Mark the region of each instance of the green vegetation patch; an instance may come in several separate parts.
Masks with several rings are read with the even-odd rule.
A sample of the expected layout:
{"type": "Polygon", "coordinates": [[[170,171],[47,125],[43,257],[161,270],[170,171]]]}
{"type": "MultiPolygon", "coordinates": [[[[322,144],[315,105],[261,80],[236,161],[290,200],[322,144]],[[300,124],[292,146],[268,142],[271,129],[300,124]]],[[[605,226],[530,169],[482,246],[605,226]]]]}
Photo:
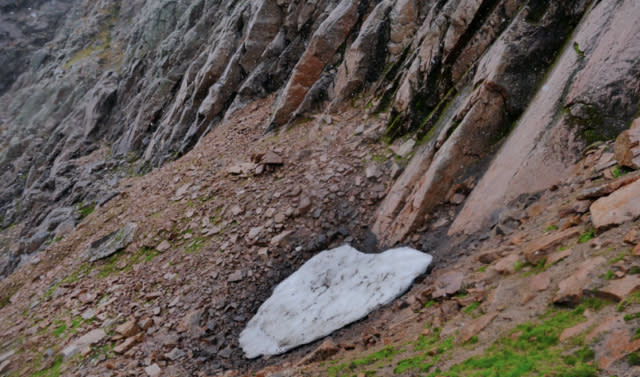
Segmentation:
{"type": "Polygon", "coordinates": [[[491,377],[544,376],[583,377],[598,376],[598,370],[591,362],[594,356],[593,351],[586,346],[569,353],[565,346],[560,344],[559,337],[563,330],[586,320],[583,315],[585,308],[598,308],[605,304],[597,300],[589,300],[577,308],[571,311],[556,309],[551,310],[542,316],[542,323],[526,323],[518,326],[508,334],[497,341],[486,351],[484,355],[470,358],[460,364],[453,366],[446,375],[450,377],[474,376],[491,377]]]}
{"type": "Polygon", "coordinates": [[[578,243],[581,244],[585,243],[594,238],[595,237],[595,233],[593,229],[591,229],[581,234],[578,240],[578,243]]]}

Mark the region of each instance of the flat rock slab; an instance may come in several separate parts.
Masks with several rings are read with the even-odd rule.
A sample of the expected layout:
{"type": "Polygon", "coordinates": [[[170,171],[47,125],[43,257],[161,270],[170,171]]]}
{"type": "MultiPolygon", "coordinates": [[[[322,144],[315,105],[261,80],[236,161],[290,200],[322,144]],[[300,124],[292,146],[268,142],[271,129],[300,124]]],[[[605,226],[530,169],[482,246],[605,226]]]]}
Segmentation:
{"type": "Polygon", "coordinates": [[[640,278],[636,275],[629,275],[621,279],[611,281],[604,287],[599,290],[598,294],[620,301],[633,292],[640,288],[640,278]]]}
{"type": "Polygon", "coordinates": [[[578,226],[555,233],[539,238],[529,243],[525,248],[524,253],[525,257],[529,263],[536,265],[546,258],[548,249],[553,246],[571,237],[578,235],[583,231],[583,227],[578,226]]]}
{"type": "Polygon", "coordinates": [[[559,289],[552,301],[557,304],[564,304],[577,305],[582,297],[583,295],[583,290],[591,280],[591,275],[602,265],[606,263],[606,259],[600,256],[585,261],[579,265],[576,271],[571,275],[559,283],[559,289]]]}
{"type": "Polygon", "coordinates": [[[265,301],[240,335],[239,343],[248,358],[253,358],[263,355],[276,355],[325,336],[340,328],[365,316],[377,307],[387,304],[408,289],[415,278],[426,271],[432,260],[431,255],[409,248],[400,248],[389,250],[380,254],[364,254],[347,245],[324,251],[307,261],[301,268],[278,285],[270,298],[265,301]]]}
{"type": "Polygon", "coordinates": [[[95,329],[82,336],[71,343],[63,349],[62,354],[65,359],[72,357],[85,347],[92,345],[99,342],[106,337],[106,332],[102,329],[95,329]]]}
{"type": "Polygon", "coordinates": [[[620,224],[634,219],[640,216],[640,200],[637,199],[640,197],[640,181],[636,181],[619,189],[608,196],[599,199],[593,203],[590,209],[593,224],[597,228],[620,224]]]}
{"type": "Polygon", "coordinates": [[[132,242],[138,225],[134,223],[129,223],[122,228],[105,236],[98,240],[93,242],[85,252],[85,256],[92,262],[106,258],[125,248],[127,246],[132,242]]]}

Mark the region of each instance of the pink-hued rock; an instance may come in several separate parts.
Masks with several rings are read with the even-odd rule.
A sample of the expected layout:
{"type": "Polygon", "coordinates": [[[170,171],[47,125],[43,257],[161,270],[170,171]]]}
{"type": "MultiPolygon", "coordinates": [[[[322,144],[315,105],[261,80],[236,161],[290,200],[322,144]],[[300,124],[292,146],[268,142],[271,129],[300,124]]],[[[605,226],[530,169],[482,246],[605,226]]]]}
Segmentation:
{"type": "Polygon", "coordinates": [[[352,0],[342,0],[339,5],[335,8],[314,34],[307,49],[296,65],[288,82],[276,104],[276,108],[273,114],[269,128],[276,128],[286,124],[302,102],[307,94],[335,53],[354,27],[358,19],[358,1],[352,0]]]}
{"type": "Polygon", "coordinates": [[[630,221],[640,216],[640,188],[640,180],[635,182],[621,188],[606,197],[601,198],[592,204],[590,210],[592,221],[595,227],[598,228],[621,224],[625,222],[630,221]]]}
{"type": "Polygon", "coordinates": [[[551,274],[547,271],[546,271],[532,277],[529,284],[529,289],[532,291],[544,291],[549,287],[551,274]]]}
{"type": "Polygon", "coordinates": [[[432,294],[432,298],[437,298],[449,296],[454,294],[461,289],[464,277],[464,273],[457,271],[449,271],[438,277],[434,283],[434,290],[432,294]]]}
{"type": "Polygon", "coordinates": [[[581,103],[593,104],[605,109],[622,108],[629,112],[633,105],[627,106],[634,86],[638,86],[638,77],[632,73],[637,70],[637,57],[640,53],[638,38],[640,26],[634,15],[640,14],[640,3],[632,0],[622,1],[601,1],[591,9],[576,31],[575,36],[558,59],[547,80],[531,103],[469,198],[450,229],[449,234],[464,232],[468,234],[482,230],[493,212],[521,194],[543,190],[563,180],[568,176],[581,149],[568,116],[556,117],[558,106],[577,106],[581,103]],[[585,54],[581,57],[571,46],[575,42],[585,54]],[[579,62],[583,58],[587,62],[581,70],[579,62]],[[572,89],[566,98],[567,84],[572,89]],[[617,25],[613,29],[606,25],[617,25]]]}
{"type": "Polygon", "coordinates": [[[610,281],[606,286],[598,290],[598,294],[607,296],[612,298],[618,301],[620,301],[635,291],[640,287],[640,278],[636,275],[629,275],[624,278],[610,281]]]}
{"type": "Polygon", "coordinates": [[[599,357],[598,362],[598,367],[601,369],[606,369],[616,361],[639,349],[640,349],[640,339],[633,341],[626,330],[618,330],[613,332],[608,336],[604,346],[604,354],[599,357]]]}
{"type": "Polygon", "coordinates": [[[524,254],[528,262],[534,265],[536,265],[542,261],[547,255],[549,248],[571,237],[576,236],[583,231],[582,227],[577,226],[536,239],[525,246],[524,250],[524,254]]]}
{"type": "Polygon", "coordinates": [[[498,313],[491,313],[478,318],[468,323],[464,326],[460,332],[459,339],[459,343],[464,343],[470,340],[474,336],[476,335],[485,328],[497,317],[498,313]]]}
{"type": "Polygon", "coordinates": [[[559,290],[553,298],[553,302],[559,304],[577,304],[583,295],[583,290],[590,281],[593,274],[602,264],[606,263],[606,259],[600,256],[584,261],[573,274],[559,283],[559,290]]]}

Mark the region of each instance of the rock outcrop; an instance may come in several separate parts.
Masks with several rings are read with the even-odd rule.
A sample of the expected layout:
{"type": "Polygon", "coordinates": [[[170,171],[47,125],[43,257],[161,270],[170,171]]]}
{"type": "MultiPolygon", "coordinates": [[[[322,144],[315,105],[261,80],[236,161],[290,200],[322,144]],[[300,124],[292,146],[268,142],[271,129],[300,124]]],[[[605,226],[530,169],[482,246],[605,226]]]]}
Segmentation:
{"type": "Polygon", "coordinates": [[[433,218],[431,214],[443,205],[464,206],[449,233],[474,233],[493,223],[502,206],[522,193],[543,189],[562,180],[582,145],[598,139],[615,137],[629,122],[638,108],[638,31],[634,21],[640,9],[633,1],[565,2],[498,0],[409,0],[391,1],[347,0],[283,1],[279,0],[199,1],[44,0],[2,4],[0,38],[6,39],[0,58],[16,64],[2,64],[0,111],[0,226],[24,223],[19,238],[34,240],[27,246],[1,252],[13,259],[36,250],[54,234],[43,237],[43,222],[56,207],[74,209],[64,221],[66,229],[82,218],[80,209],[103,204],[118,194],[118,180],[144,173],[189,151],[223,120],[253,101],[273,94],[277,99],[264,131],[280,132],[282,128],[305,124],[315,112],[338,112],[351,105],[364,106],[363,126],[374,140],[382,123],[390,140],[410,136],[419,142],[399,157],[411,159],[381,205],[372,227],[381,244],[389,245],[404,241],[433,218]]]}

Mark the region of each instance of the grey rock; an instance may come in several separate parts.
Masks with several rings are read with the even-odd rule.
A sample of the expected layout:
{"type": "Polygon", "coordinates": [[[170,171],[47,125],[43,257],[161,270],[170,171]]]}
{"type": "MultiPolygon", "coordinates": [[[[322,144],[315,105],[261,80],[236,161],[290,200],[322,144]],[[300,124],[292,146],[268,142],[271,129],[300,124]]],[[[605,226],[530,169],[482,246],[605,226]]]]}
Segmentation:
{"type": "Polygon", "coordinates": [[[85,250],[84,255],[91,263],[101,259],[108,257],[123,249],[132,242],[138,225],[134,223],[130,223],[122,228],[105,236],[98,240],[91,243],[91,245],[85,250]]]}

